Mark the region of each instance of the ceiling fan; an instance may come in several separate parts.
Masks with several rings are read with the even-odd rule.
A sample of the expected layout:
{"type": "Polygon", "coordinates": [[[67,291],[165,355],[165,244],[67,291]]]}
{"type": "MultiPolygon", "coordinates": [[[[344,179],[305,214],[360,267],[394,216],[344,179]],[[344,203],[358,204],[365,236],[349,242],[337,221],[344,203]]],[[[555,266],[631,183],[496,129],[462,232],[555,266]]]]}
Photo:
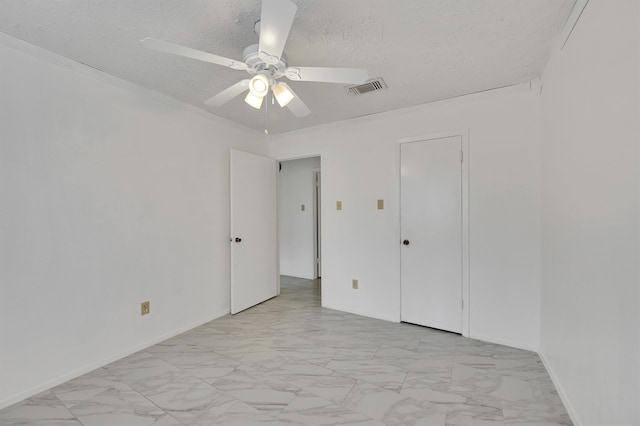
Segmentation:
{"type": "Polygon", "coordinates": [[[243,53],[244,62],[238,61],[154,38],[146,38],[141,41],[144,46],[154,50],[199,60],[228,67],[232,69],[248,72],[253,78],[241,80],[204,102],[206,105],[218,107],[247,91],[245,102],[256,109],[260,109],[264,99],[270,89],[281,107],[287,107],[297,117],[304,117],[311,112],[295,93],[287,83],[278,80],[284,76],[293,81],[306,81],[351,84],[364,83],[368,78],[368,70],[356,68],[308,67],[288,66],[283,51],[298,7],[289,0],[262,0],[261,18],[256,24],[254,30],[259,36],[259,43],[247,47],[243,53]]]}

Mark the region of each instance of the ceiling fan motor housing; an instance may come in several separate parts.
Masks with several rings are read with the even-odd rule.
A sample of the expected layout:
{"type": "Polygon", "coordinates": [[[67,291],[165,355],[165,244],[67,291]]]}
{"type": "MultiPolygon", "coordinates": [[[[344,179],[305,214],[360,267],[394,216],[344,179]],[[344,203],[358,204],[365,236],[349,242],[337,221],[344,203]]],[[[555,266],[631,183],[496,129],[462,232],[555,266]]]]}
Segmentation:
{"type": "Polygon", "coordinates": [[[286,58],[284,53],[281,58],[269,57],[270,62],[268,64],[264,59],[267,54],[259,51],[259,44],[253,44],[244,49],[243,54],[244,61],[247,66],[247,72],[252,75],[259,74],[265,74],[273,79],[277,79],[285,75],[287,67],[286,58]]]}

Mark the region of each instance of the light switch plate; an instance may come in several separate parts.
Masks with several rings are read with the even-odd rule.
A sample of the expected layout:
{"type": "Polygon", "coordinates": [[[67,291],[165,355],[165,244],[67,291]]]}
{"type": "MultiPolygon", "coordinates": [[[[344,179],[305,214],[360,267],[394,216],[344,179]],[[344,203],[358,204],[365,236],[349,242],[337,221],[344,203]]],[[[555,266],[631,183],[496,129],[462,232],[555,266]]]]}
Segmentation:
{"type": "Polygon", "coordinates": [[[300,208],[302,210],[300,211],[305,211],[305,206],[303,203],[300,208]]]}
{"type": "Polygon", "coordinates": [[[145,315],[150,313],[150,302],[148,301],[146,301],[141,303],[141,315],[145,315]]]}
{"type": "Polygon", "coordinates": [[[358,289],[358,280],[356,279],[352,279],[352,288],[354,289],[358,289]]]}
{"type": "Polygon", "coordinates": [[[336,201],[336,210],[342,210],[342,201],[336,201]]]}
{"type": "Polygon", "coordinates": [[[379,210],[383,210],[384,208],[384,201],[383,199],[379,199],[378,201],[377,199],[377,209],[379,210]]]}

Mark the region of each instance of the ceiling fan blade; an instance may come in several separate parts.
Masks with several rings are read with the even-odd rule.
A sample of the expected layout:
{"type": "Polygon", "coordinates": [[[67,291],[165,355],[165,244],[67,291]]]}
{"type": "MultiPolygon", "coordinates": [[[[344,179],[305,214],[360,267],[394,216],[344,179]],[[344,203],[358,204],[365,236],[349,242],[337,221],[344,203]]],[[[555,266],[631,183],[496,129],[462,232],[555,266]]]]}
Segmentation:
{"type": "Polygon", "coordinates": [[[274,59],[270,62],[267,58],[261,58],[268,63],[276,63],[281,56],[285,46],[297,9],[296,5],[288,0],[263,0],[262,7],[260,24],[259,51],[265,53],[274,59]]]}
{"type": "Polygon", "coordinates": [[[249,89],[249,84],[250,80],[246,79],[248,80],[243,80],[231,86],[209,99],[204,102],[206,105],[218,107],[224,104],[237,96],[241,94],[249,89]]]}
{"type": "Polygon", "coordinates": [[[368,71],[364,69],[354,68],[313,67],[288,67],[285,74],[290,80],[297,81],[304,81],[323,82],[334,83],[357,84],[364,83],[368,78],[368,71]]]}
{"type": "Polygon", "coordinates": [[[294,97],[286,106],[297,118],[301,118],[306,116],[311,113],[310,109],[304,104],[300,98],[293,90],[290,86],[283,82],[279,83],[283,85],[291,92],[294,97]]]}
{"type": "Polygon", "coordinates": [[[210,53],[194,49],[158,39],[148,37],[140,41],[144,46],[153,50],[185,57],[224,66],[238,70],[246,70],[247,68],[245,63],[220,56],[210,53]]]}

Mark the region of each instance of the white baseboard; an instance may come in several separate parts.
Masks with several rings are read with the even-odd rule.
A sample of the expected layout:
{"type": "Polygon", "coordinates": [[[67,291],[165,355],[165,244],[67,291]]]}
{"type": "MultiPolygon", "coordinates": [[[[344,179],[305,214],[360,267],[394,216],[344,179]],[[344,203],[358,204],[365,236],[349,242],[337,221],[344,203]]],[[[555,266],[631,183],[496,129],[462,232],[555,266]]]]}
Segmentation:
{"type": "Polygon", "coordinates": [[[341,306],[324,304],[323,303],[322,307],[336,310],[348,313],[386,321],[397,323],[401,321],[390,316],[378,315],[374,315],[369,312],[366,312],[352,309],[341,306]]]}
{"type": "Polygon", "coordinates": [[[484,335],[471,332],[469,336],[470,338],[485,341],[485,342],[498,344],[515,348],[534,352],[538,352],[539,348],[536,346],[521,342],[484,335]]]}
{"type": "Polygon", "coordinates": [[[563,403],[567,411],[574,426],[581,426],[586,423],[582,422],[569,398],[558,377],[552,367],[549,361],[546,357],[543,352],[539,352],[539,355],[563,403]]]}
{"type": "Polygon", "coordinates": [[[116,352],[100,360],[92,362],[82,367],[69,372],[5,399],[0,401],[0,409],[2,409],[24,400],[82,375],[152,346],[170,338],[228,314],[230,310],[226,310],[208,316],[205,318],[181,327],[172,331],[156,337],[147,341],[121,351],[116,352]]]}

